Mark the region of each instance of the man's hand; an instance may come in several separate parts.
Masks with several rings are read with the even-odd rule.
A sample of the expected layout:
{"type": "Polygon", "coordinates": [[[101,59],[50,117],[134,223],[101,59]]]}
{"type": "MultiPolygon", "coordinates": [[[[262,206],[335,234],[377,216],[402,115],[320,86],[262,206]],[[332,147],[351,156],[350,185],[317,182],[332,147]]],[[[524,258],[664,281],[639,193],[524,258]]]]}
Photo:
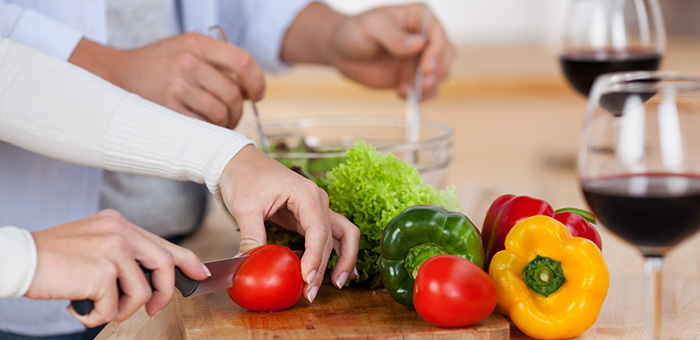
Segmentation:
{"type": "Polygon", "coordinates": [[[313,3],[301,12],[288,31],[282,46],[282,59],[289,62],[301,62],[327,64],[333,66],[346,76],[362,84],[377,88],[394,88],[400,96],[405,98],[409,86],[413,86],[417,56],[424,72],[423,87],[423,99],[430,98],[436,94],[439,86],[446,80],[455,52],[439,22],[424,4],[415,4],[400,6],[384,7],[368,11],[355,16],[347,17],[337,13],[323,3],[313,3]],[[428,29],[427,41],[421,34],[425,24],[428,29]]]}
{"type": "Polygon", "coordinates": [[[282,226],[305,236],[305,251],[301,261],[302,276],[305,282],[304,296],[312,302],[321,283],[331,251],[335,249],[340,257],[331,276],[333,282],[339,288],[343,286],[347,279],[355,278],[355,263],[357,257],[360,233],[358,228],[345,218],[329,209],[327,194],[314,183],[290,170],[250,144],[243,148],[229,163],[225,168],[221,179],[221,190],[223,201],[236,220],[241,231],[241,242],[239,251],[244,252],[266,243],[266,232],[263,221],[270,219],[282,226]]]}
{"type": "Polygon", "coordinates": [[[106,47],[85,39],[79,43],[69,61],[107,80],[120,87],[185,115],[203,119],[209,122],[229,128],[235,127],[241,117],[243,99],[260,100],[264,94],[264,79],[262,71],[253,57],[241,48],[198,33],[187,33],[153,43],[141,48],[130,50],[120,50],[106,47]]]}
{"type": "Polygon", "coordinates": [[[34,299],[61,299],[78,300],[89,299],[94,302],[94,309],[85,316],[79,315],[69,307],[72,314],[77,320],[91,328],[110,321],[124,321],[145,303],[147,314],[156,317],[170,301],[174,293],[174,265],[178,266],[188,277],[198,280],[204,280],[208,274],[195,254],[188,250],[175,245],[126,221],[118,212],[105,210],[92,216],[33,233],[38,253],[38,262],[35,277],[25,296],[34,299]],[[139,265],[152,270],[153,292],[148,284],[139,265]],[[117,281],[124,295],[118,296],[117,281]]]}

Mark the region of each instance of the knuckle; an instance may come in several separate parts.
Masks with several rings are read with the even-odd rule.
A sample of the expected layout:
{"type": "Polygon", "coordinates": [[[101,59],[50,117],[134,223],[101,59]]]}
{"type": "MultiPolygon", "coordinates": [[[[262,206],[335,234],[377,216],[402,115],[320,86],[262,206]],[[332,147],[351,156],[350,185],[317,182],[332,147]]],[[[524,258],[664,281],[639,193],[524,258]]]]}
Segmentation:
{"type": "Polygon", "coordinates": [[[164,251],[160,261],[161,265],[165,268],[173,268],[175,264],[175,260],[173,254],[167,251],[164,251]]]}
{"type": "Polygon", "coordinates": [[[102,245],[103,249],[108,250],[116,254],[122,254],[126,253],[127,247],[127,241],[119,234],[110,234],[105,236],[102,245]]]}
{"type": "Polygon", "coordinates": [[[174,58],[174,62],[177,68],[182,71],[188,73],[194,72],[198,69],[200,65],[200,61],[197,57],[192,54],[188,52],[179,52],[174,58]]]}
{"type": "Polygon", "coordinates": [[[257,210],[253,204],[240,202],[234,205],[231,210],[232,210],[234,215],[237,216],[242,216],[250,214],[255,214],[257,210]]]}
{"type": "Polygon", "coordinates": [[[187,46],[192,47],[196,47],[200,45],[206,37],[203,34],[195,32],[188,32],[183,34],[182,33],[181,37],[186,45],[187,46]]]}
{"type": "Polygon", "coordinates": [[[238,64],[242,71],[248,71],[253,69],[257,64],[254,58],[249,54],[245,52],[243,52],[238,56],[237,60],[238,64]]]}
{"type": "Polygon", "coordinates": [[[135,302],[133,302],[139,306],[140,306],[144,304],[150,300],[152,295],[152,291],[148,285],[143,285],[133,292],[131,292],[131,296],[133,297],[135,302]]]}
{"type": "Polygon", "coordinates": [[[187,93],[189,88],[189,84],[184,79],[175,77],[177,78],[172,78],[168,81],[166,86],[169,92],[175,95],[176,96],[182,96],[186,94],[187,93]]]}
{"type": "Polygon", "coordinates": [[[110,263],[106,263],[93,269],[102,282],[111,282],[117,278],[119,273],[118,272],[117,267],[110,263]]]}

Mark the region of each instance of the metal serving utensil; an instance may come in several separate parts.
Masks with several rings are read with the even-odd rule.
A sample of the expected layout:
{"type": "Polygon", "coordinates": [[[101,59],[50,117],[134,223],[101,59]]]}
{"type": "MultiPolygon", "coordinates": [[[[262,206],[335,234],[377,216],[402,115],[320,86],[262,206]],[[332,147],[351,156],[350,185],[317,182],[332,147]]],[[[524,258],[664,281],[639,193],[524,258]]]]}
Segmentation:
{"type": "MultiPolygon", "coordinates": [[[[261,140],[263,151],[268,154],[270,153],[270,147],[269,140],[266,134],[264,133],[255,101],[250,100],[251,105],[254,115],[254,117],[258,132],[261,140]]],[[[217,39],[224,42],[229,42],[229,41],[223,29],[220,25],[215,25],[208,29],[209,34],[213,36],[217,39]]]]}

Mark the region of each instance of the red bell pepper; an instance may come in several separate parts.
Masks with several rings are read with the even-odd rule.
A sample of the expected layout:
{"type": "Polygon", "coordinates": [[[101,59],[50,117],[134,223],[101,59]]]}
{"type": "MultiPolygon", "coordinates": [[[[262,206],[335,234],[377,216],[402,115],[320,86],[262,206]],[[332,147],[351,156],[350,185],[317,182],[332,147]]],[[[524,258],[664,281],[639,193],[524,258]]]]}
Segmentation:
{"type": "Polygon", "coordinates": [[[565,208],[554,211],[550,204],[545,201],[527,196],[518,196],[507,194],[500,196],[494,200],[487,212],[481,232],[485,253],[485,268],[487,268],[493,255],[504,248],[505,238],[514,225],[526,218],[537,215],[542,215],[552,217],[566,225],[573,236],[586,238],[592,241],[602,250],[602,240],[596,229],[591,223],[595,223],[595,219],[590,212],[572,208],[565,208]]]}

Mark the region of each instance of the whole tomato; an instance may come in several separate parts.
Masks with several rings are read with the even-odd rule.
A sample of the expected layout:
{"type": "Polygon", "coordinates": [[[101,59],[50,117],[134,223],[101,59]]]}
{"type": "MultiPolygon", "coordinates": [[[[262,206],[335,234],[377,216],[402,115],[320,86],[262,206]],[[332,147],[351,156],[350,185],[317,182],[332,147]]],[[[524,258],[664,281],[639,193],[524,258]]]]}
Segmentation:
{"type": "Polygon", "coordinates": [[[427,321],[434,325],[442,327],[465,327],[476,323],[488,317],[496,307],[497,301],[497,293],[496,288],[490,277],[480,268],[470,261],[456,255],[437,255],[427,260],[419,267],[414,287],[414,306],[417,312],[427,321]]]}
{"type": "Polygon", "coordinates": [[[295,304],[301,296],[304,282],[301,273],[300,258],[288,248],[280,245],[269,244],[254,249],[244,254],[249,256],[241,266],[236,276],[233,280],[233,286],[227,289],[229,297],[237,304],[246,309],[254,311],[276,311],[289,308],[295,304]]]}

